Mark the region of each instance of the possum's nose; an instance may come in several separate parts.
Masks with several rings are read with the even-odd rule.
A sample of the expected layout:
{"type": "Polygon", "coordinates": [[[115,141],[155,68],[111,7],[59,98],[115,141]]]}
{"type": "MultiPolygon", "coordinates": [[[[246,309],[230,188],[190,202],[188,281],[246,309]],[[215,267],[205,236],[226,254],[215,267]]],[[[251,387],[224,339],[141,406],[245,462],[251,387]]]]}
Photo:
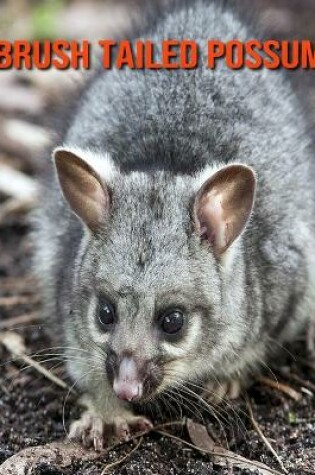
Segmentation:
{"type": "Polygon", "coordinates": [[[135,360],[131,357],[124,357],[121,361],[119,366],[118,375],[114,377],[113,385],[113,389],[117,397],[123,400],[134,401],[141,398],[143,394],[143,383],[140,381],[137,366],[135,360]]]}

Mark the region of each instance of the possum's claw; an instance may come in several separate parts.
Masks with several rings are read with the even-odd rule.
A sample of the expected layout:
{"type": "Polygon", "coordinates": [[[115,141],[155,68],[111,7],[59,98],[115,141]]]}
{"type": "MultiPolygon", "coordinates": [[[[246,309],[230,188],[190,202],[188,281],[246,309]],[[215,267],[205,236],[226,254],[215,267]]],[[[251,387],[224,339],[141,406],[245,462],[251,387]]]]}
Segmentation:
{"type": "Polygon", "coordinates": [[[82,415],[80,419],[72,423],[70,427],[69,436],[70,439],[80,442],[85,447],[94,447],[95,450],[98,451],[102,450],[106,444],[104,438],[104,424],[103,420],[100,416],[93,412],[89,411],[85,411],[82,415]]]}
{"type": "Polygon", "coordinates": [[[127,413],[113,418],[114,419],[110,422],[105,421],[101,415],[89,410],[83,413],[80,419],[72,423],[70,428],[69,437],[72,440],[78,441],[85,447],[89,448],[93,447],[98,452],[109,445],[109,441],[113,438],[118,439],[119,442],[125,442],[131,439],[133,434],[149,431],[153,426],[151,422],[147,418],[127,413]]]}
{"type": "Polygon", "coordinates": [[[144,432],[147,432],[153,428],[153,424],[146,418],[142,416],[137,416],[131,415],[127,418],[121,417],[116,418],[113,422],[113,433],[116,438],[120,441],[128,441],[132,436],[132,434],[144,432]]]}

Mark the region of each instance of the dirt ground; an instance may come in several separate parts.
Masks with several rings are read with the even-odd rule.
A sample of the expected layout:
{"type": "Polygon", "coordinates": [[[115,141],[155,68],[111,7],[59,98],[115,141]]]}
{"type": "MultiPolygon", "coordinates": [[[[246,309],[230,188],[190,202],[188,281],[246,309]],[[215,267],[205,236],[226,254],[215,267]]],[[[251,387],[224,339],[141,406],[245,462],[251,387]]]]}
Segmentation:
{"type": "MultiPolygon", "coordinates": [[[[288,473],[292,475],[315,474],[315,364],[308,360],[303,339],[292,348],[284,350],[283,362],[274,362],[266,372],[266,380],[255,383],[245,396],[234,402],[224,404],[216,417],[200,406],[183,411],[186,416],[200,422],[216,445],[230,451],[218,459],[191,446],[192,435],[185,424],[181,427],[165,426],[166,435],[157,430],[143,437],[98,455],[71,456],[66,464],[61,455],[52,461],[41,456],[29,471],[9,471],[5,468],[10,458],[24,449],[65,440],[70,421],[81,412],[75,398],[67,388],[62,388],[20,358],[13,358],[12,353],[1,342],[4,332],[10,331],[22,336],[26,353],[67,384],[71,386],[61,362],[45,355],[51,345],[44,332],[44,323],[39,321],[40,307],[31,268],[32,246],[31,242],[28,210],[33,207],[32,186],[36,185],[35,176],[43,165],[41,152],[53,130],[48,130],[49,120],[60,98],[60,86],[64,92],[76,85],[76,78],[69,81],[59,76],[57,83],[53,75],[47,75],[44,81],[39,74],[11,73],[0,75],[0,179],[10,169],[26,178],[26,196],[11,190],[9,174],[6,192],[0,192],[0,474],[67,475],[100,475],[104,473],[128,475],[179,474],[215,475],[284,473],[276,457],[267,446],[264,437],[269,441],[288,473]],[[241,464],[228,458],[231,453],[262,463],[271,469],[263,472],[249,464],[240,468],[241,464]],[[254,423],[249,415],[252,408],[254,423]]],[[[260,22],[275,36],[283,38],[315,38],[315,3],[311,0],[259,0],[260,22]]],[[[290,76],[311,111],[315,104],[315,80],[311,73],[294,73],[290,76]]],[[[179,419],[180,415],[165,409],[163,415],[157,414],[154,421],[158,424],[179,419]]],[[[309,120],[313,128],[315,113],[309,120]]]]}

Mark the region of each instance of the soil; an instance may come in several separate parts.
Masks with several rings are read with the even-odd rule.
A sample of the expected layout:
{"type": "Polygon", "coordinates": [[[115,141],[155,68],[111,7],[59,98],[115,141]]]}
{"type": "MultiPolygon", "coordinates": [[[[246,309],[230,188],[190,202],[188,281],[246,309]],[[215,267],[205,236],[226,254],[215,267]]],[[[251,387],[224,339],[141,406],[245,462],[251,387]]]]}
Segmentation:
{"type": "MultiPolygon", "coordinates": [[[[247,392],[256,419],[263,433],[273,446],[290,475],[315,474],[315,365],[307,359],[305,344],[302,338],[294,347],[284,351],[283,361],[274,363],[266,373],[269,378],[297,391],[301,398],[297,401],[280,390],[261,383],[255,383],[247,392]]],[[[0,344],[0,475],[2,463],[23,449],[65,439],[70,421],[81,412],[75,397],[45,378],[32,368],[28,368],[15,359],[0,344]]],[[[36,285],[31,279],[31,258],[32,250],[27,215],[14,215],[0,225],[0,324],[15,317],[40,311],[40,305],[36,300],[36,285]],[[24,296],[23,303],[10,304],[1,297],[24,296]]],[[[171,431],[183,441],[178,441],[154,432],[144,436],[141,445],[121,463],[110,469],[106,473],[127,475],[180,474],[217,475],[246,474],[255,473],[248,470],[217,466],[209,456],[184,444],[190,439],[185,429],[171,431]]],[[[216,443],[248,459],[262,462],[275,470],[281,471],[278,463],[254,428],[248,414],[248,406],[242,396],[239,400],[223,405],[217,419],[206,410],[200,408],[200,418],[198,411],[187,411],[186,415],[200,421],[205,426],[216,443]]],[[[305,30],[304,37],[315,37],[315,9],[311,0],[299,1],[258,2],[264,6],[262,21],[268,21],[268,8],[286,9],[289,20],[283,24],[271,24],[270,29],[279,36],[294,37],[305,30]]],[[[100,475],[106,465],[120,460],[130,452],[135,445],[135,441],[116,448],[96,461],[85,461],[75,460],[66,469],[40,462],[32,472],[35,475],[100,475]]],[[[29,355],[33,355],[51,346],[45,334],[44,325],[34,318],[28,323],[6,328],[22,335],[29,355]]],[[[70,384],[64,369],[58,361],[48,362],[42,353],[40,360],[57,375],[70,384]]],[[[305,74],[299,84],[307,84],[304,93],[314,103],[313,78],[305,74]]],[[[12,163],[20,163],[20,168],[31,174],[36,173],[36,164],[24,166],[22,155],[12,157],[12,163]]],[[[30,120],[39,123],[46,122],[38,115],[30,120]]],[[[164,420],[169,420],[168,410],[164,410],[164,420]]],[[[154,421],[161,422],[160,415],[154,421]]],[[[1,196],[0,204],[6,200],[1,196]]]]}

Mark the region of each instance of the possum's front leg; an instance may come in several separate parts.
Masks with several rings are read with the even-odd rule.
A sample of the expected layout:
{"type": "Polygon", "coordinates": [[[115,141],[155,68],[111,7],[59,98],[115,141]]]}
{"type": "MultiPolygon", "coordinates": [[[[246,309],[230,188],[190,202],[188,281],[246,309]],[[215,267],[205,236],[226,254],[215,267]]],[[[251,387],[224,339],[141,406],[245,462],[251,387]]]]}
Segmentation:
{"type": "Polygon", "coordinates": [[[89,396],[82,397],[82,404],[87,407],[79,420],[73,422],[70,427],[69,438],[81,443],[86,447],[93,447],[97,451],[101,450],[108,445],[111,439],[117,439],[121,442],[128,441],[133,433],[146,432],[152,428],[152,424],[149,419],[143,416],[134,414],[132,410],[117,399],[112,398],[106,401],[106,409],[102,403],[93,401],[89,396]]]}

